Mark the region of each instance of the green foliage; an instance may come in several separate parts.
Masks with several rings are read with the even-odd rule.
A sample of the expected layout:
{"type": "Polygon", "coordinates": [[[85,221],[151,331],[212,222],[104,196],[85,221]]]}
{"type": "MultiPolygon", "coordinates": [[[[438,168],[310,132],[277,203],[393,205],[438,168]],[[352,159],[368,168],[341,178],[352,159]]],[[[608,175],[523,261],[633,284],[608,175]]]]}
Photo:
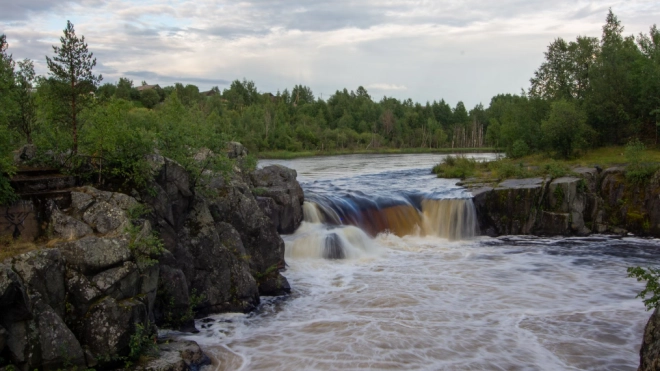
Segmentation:
{"type": "Polygon", "coordinates": [[[559,157],[566,159],[573,157],[578,151],[585,150],[588,144],[588,138],[593,136],[593,131],[586,123],[586,115],[573,103],[564,100],[560,100],[553,103],[548,119],[542,122],[541,129],[547,150],[556,152],[559,157]]]}
{"type": "Polygon", "coordinates": [[[160,102],[160,96],[156,90],[154,89],[145,89],[147,90],[143,90],[140,94],[140,101],[143,105],[144,107],[149,108],[153,108],[156,104],[160,102]]]}
{"type": "Polygon", "coordinates": [[[628,277],[632,277],[636,278],[638,282],[646,281],[646,287],[635,297],[643,299],[647,311],[656,308],[660,299],[660,285],[659,281],[660,275],[660,269],[652,268],[630,267],[627,269],[628,277]]]}
{"type": "Polygon", "coordinates": [[[507,155],[512,158],[520,158],[526,156],[530,151],[529,147],[525,141],[521,139],[519,139],[514,142],[511,147],[511,151],[507,151],[507,155]]]}
{"type": "Polygon", "coordinates": [[[660,165],[656,163],[647,163],[643,162],[643,158],[645,146],[642,142],[637,139],[634,139],[627,144],[625,148],[625,156],[628,164],[625,175],[627,179],[630,183],[640,185],[644,184],[650,180],[655,173],[660,170],[660,165]]]}
{"type": "MultiPolygon", "coordinates": [[[[144,233],[143,227],[132,222],[125,230],[129,237],[129,248],[135,257],[139,267],[144,268],[151,266],[158,263],[158,257],[164,252],[164,246],[162,241],[158,236],[154,230],[149,233],[144,233]]],[[[134,215],[144,210],[136,208],[128,214],[134,215]]]]}
{"type": "Polygon", "coordinates": [[[80,116],[86,123],[81,132],[81,140],[80,144],[81,152],[90,158],[92,167],[98,176],[98,182],[101,183],[104,178],[121,179],[123,183],[141,189],[145,186],[151,178],[151,172],[145,156],[153,153],[155,136],[152,132],[135,124],[130,115],[132,107],[130,103],[122,100],[112,100],[108,104],[95,106],[80,116]]]}
{"type": "Polygon", "coordinates": [[[542,168],[544,175],[549,175],[552,179],[557,178],[568,175],[571,173],[570,169],[564,164],[560,163],[556,161],[551,161],[546,164],[542,168]]]}
{"type": "Polygon", "coordinates": [[[435,166],[432,171],[440,177],[445,178],[455,178],[464,179],[470,177],[474,174],[478,164],[477,160],[461,156],[446,156],[443,162],[435,166]]]}
{"type": "Polygon", "coordinates": [[[36,127],[36,97],[32,90],[36,79],[33,61],[26,59],[18,63],[19,69],[16,73],[15,98],[18,111],[11,121],[11,125],[30,145],[33,141],[33,133],[36,127]]]}
{"type": "Polygon", "coordinates": [[[144,354],[157,352],[158,348],[156,344],[153,332],[150,325],[146,327],[141,324],[137,323],[135,325],[135,331],[129,340],[129,352],[125,367],[127,368],[131,366],[132,362],[136,361],[144,354]]]}
{"type": "Polygon", "coordinates": [[[61,46],[53,46],[54,58],[45,57],[51,78],[51,86],[54,93],[49,97],[58,107],[53,116],[58,123],[70,130],[72,139],[72,150],[74,154],[78,152],[78,132],[79,128],[78,115],[94,103],[93,92],[98,84],[102,79],[102,75],[93,75],[92,70],[96,63],[93,53],[89,52],[84,37],[78,38],[71,22],[67,20],[67,25],[63,32],[65,34],[60,38],[61,46]]]}

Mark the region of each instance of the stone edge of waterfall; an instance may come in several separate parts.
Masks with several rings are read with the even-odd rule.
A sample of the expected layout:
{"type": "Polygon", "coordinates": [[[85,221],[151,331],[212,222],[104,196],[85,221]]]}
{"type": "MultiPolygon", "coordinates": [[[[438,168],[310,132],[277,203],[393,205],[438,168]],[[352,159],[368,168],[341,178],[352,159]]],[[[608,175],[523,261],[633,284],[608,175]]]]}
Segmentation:
{"type": "Polygon", "coordinates": [[[574,169],[575,176],[570,176],[553,179],[542,178],[510,179],[488,185],[480,184],[461,183],[472,192],[481,234],[490,236],[511,235],[580,236],[596,233],[607,233],[621,235],[633,234],[639,236],[660,237],[660,170],[646,184],[632,184],[626,181],[624,167],[614,167],[601,171],[597,168],[582,168],[574,169]]]}

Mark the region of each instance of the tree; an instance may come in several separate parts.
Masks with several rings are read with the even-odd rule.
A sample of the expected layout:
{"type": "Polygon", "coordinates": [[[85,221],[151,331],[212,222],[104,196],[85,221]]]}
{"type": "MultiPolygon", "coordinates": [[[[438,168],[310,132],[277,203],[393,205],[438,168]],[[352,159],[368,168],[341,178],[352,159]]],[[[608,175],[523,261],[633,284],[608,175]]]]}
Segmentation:
{"type": "Polygon", "coordinates": [[[548,119],[542,122],[541,129],[545,143],[548,149],[557,153],[562,158],[567,159],[573,156],[575,152],[586,148],[589,136],[593,131],[586,123],[586,115],[573,103],[563,100],[553,103],[548,119]]]}
{"type": "Polygon", "coordinates": [[[155,89],[145,89],[147,90],[143,90],[140,94],[140,100],[144,106],[144,107],[148,108],[152,108],[157,104],[159,103],[160,99],[160,97],[158,93],[155,89]]]}
{"type": "Polygon", "coordinates": [[[9,182],[9,178],[13,173],[15,168],[11,156],[11,139],[12,135],[8,127],[9,120],[12,116],[14,112],[13,94],[14,80],[14,64],[11,56],[6,51],[8,47],[4,33],[0,38],[0,205],[8,204],[15,199],[15,194],[9,182]]]}
{"type": "Polygon", "coordinates": [[[67,20],[67,26],[63,31],[64,35],[60,38],[61,46],[52,46],[55,54],[53,58],[46,57],[47,65],[55,85],[56,93],[52,98],[67,106],[66,113],[59,115],[58,121],[70,128],[73,142],[72,150],[75,155],[78,150],[78,135],[79,127],[78,116],[80,112],[92,105],[93,101],[93,91],[102,79],[101,75],[93,75],[92,70],[96,63],[93,53],[89,52],[83,35],[80,39],[76,36],[73,24],[67,20]]]}
{"type": "Polygon", "coordinates": [[[27,143],[32,144],[32,135],[35,127],[36,119],[36,108],[35,95],[33,91],[33,86],[35,79],[34,65],[31,60],[27,59],[18,62],[19,69],[16,74],[16,88],[15,95],[18,111],[11,124],[13,128],[26,138],[27,143]]]}
{"type": "Polygon", "coordinates": [[[131,91],[133,88],[133,81],[127,78],[121,77],[117,83],[117,87],[114,94],[116,98],[127,100],[131,100],[131,91]]]}
{"type": "Polygon", "coordinates": [[[0,125],[7,125],[15,110],[15,105],[13,101],[14,93],[14,63],[11,55],[7,53],[8,44],[6,41],[6,37],[3,33],[0,37],[0,125]]]}

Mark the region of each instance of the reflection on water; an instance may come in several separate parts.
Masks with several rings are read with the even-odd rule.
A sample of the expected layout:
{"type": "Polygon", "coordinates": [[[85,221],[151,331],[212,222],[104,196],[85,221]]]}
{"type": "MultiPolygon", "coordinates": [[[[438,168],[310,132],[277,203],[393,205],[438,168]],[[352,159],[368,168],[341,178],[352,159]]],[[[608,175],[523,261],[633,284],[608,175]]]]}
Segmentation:
{"type": "MultiPolygon", "coordinates": [[[[330,226],[326,216],[318,214],[311,221],[310,210],[305,208],[306,221],[296,234],[285,237],[289,269],[285,273],[294,290],[288,299],[267,299],[258,312],[250,315],[230,314],[214,316],[210,322],[199,322],[200,334],[191,337],[217,356],[216,368],[223,370],[397,370],[402,369],[425,370],[635,370],[644,326],[649,314],[635,296],[641,285],[626,276],[626,266],[657,264],[660,259],[657,249],[658,240],[622,239],[600,236],[564,239],[526,237],[478,238],[456,242],[424,233],[382,233],[373,238],[354,226],[330,226]],[[345,259],[326,259],[326,239],[309,239],[316,233],[338,236],[329,239],[344,247],[345,259]]],[[[337,160],[318,159],[314,169],[306,162],[302,168],[306,196],[339,197],[357,191],[363,192],[365,198],[404,198],[411,194],[409,184],[420,183],[413,191],[429,199],[440,199],[439,195],[454,192],[452,183],[444,190],[444,182],[428,176],[428,169],[405,168],[410,178],[401,181],[397,176],[407,162],[426,164],[410,155],[390,158],[390,168],[380,156],[377,164],[369,164],[370,157],[361,157],[366,164],[346,166],[380,170],[369,174],[373,183],[389,183],[389,188],[370,192],[359,171],[337,169],[337,160]],[[318,185],[323,178],[329,188],[318,185]]],[[[300,160],[284,163],[295,168],[300,160]]]]}

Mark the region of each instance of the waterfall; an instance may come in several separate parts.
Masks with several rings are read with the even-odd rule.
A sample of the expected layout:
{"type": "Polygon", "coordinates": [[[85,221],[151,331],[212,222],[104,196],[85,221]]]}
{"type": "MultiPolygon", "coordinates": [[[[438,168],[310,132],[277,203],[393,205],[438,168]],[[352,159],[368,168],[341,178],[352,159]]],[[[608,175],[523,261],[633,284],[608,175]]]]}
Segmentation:
{"type": "Polygon", "coordinates": [[[304,221],[291,240],[287,242],[286,257],[296,257],[337,259],[347,259],[360,258],[376,254],[380,251],[372,238],[380,233],[389,232],[401,237],[408,235],[431,236],[454,240],[470,239],[477,235],[478,227],[474,204],[471,199],[423,199],[417,208],[410,202],[395,204],[390,202],[382,206],[372,200],[368,203],[349,202],[344,200],[326,198],[312,201],[306,201],[303,205],[304,221]]]}
{"type": "Polygon", "coordinates": [[[478,226],[475,207],[471,199],[448,199],[444,200],[422,200],[422,216],[423,224],[422,228],[425,235],[430,235],[455,240],[469,239],[475,237],[478,233],[478,226]]]}

